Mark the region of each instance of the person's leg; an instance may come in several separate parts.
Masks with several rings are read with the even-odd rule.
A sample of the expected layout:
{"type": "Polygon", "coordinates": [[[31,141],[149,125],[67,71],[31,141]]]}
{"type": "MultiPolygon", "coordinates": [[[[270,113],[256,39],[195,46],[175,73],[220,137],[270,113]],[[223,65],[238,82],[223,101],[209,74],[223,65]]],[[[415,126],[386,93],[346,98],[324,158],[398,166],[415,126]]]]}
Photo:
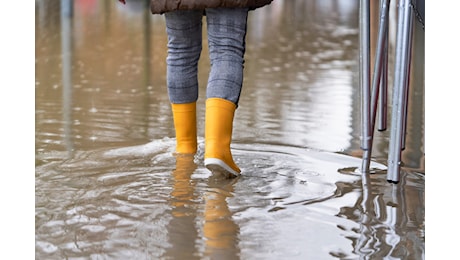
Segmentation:
{"type": "Polygon", "coordinates": [[[174,12],[165,13],[166,25],[166,29],[168,37],[167,78],[167,83],[168,93],[172,108],[176,137],[176,153],[195,153],[197,149],[196,108],[196,102],[198,98],[198,63],[202,48],[202,11],[176,11],[174,12]]]}
{"type": "Polygon", "coordinates": [[[242,87],[246,29],[248,10],[239,8],[233,9],[217,8],[219,9],[206,9],[206,16],[211,67],[206,94],[205,137],[205,166],[213,172],[218,172],[228,177],[233,176],[237,176],[241,171],[238,166],[234,163],[230,148],[232,133],[234,114],[237,107],[242,87]]]}
{"type": "Polygon", "coordinates": [[[245,47],[245,42],[247,23],[248,9],[244,8],[218,8],[214,9],[206,9],[206,15],[209,53],[211,66],[206,93],[206,98],[221,98],[233,102],[237,107],[242,87],[245,47]]]}

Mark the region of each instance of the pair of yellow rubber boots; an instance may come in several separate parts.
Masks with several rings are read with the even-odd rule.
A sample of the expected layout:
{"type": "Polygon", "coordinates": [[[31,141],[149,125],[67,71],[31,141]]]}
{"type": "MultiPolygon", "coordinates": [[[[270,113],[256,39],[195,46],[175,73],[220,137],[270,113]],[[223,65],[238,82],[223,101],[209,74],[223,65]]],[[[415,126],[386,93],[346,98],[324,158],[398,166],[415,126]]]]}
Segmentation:
{"type": "MultiPolygon", "coordinates": [[[[230,148],[232,136],[233,123],[234,113],[236,109],[236,105],[232,102],[221,98],[208,98],[206,101],[205,126],[205,152],[204,161],[205,167],[215,174],[221,174],[227,177],[234,177],[239,175],[241,171],[238,166],[234,163],[230,148]]],[[[196,104],[196,102],[183,104],[171,104],[173,113],[174,125],[176,133],[176,153],[183,154],[194,154],[197,150],[196,104]]]]}

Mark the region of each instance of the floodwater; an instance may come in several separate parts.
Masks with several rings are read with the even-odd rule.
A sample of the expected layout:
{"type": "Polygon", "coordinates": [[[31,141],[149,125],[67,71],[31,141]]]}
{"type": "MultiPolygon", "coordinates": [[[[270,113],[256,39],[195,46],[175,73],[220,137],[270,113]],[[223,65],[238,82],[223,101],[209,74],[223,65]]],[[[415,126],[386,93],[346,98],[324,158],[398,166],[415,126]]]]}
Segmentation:
{"type": "MultiPolygon", "coordinates": [[[[386,162],[388,153],[389,131],[375,132],[371,175],[361,174],[360,123],[360,95],[358,74],[359,0],[276,0],[269,6],[251,12],[248,27],[244,87],[235,117],[232,149],[235,160],[243,171],[241,177],[229,180],[215,178],[203,167],[204,101],[209,63],[205,41],[199,73],[198,129],[199,149],[195,156],[174,156],[174,129],[165,83],[166,36],[163,16],[149,14],[146,0],[130,0],[125,6],[113,0],[75,0],[70,10],[64,1],[36,0],[35,27],[35,91],[36,95],[35,120],[35,259],[425,259],[424,78],[424,30],[418,22],[414,23],[413,65],[411,69],[407,132],[400,183],[396,185],[386,182],[386,162]]],[[[394,42],[396,8],[392,6],[390,26],[390,51],[394,42]]],[[[378,24],[374,22],[371,29],[376,32],[378,24]]],[[[377,13],[373,4],[372,15],[377,13]]]]}

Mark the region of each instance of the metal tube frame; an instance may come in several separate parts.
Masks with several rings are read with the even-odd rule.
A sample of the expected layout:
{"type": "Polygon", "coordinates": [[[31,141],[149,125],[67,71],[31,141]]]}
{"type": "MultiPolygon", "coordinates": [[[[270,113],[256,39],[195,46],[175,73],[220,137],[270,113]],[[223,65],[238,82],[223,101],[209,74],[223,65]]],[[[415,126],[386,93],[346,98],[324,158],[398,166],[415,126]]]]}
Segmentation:
{"type": "MultiPolygon", "coordinates": [[[[363,151],[362,165],[361,169],[363,174],[369,173],[369,169],[372,149],[373,136],[377,110],[379,111],[381,118],[380,118],[378,130],[381,131],[386,129],[386,117],[388,55],[388,21],[390,0],[380,0],[380,20],[373,75],[372,88],[370,85],[370,64],[369,60],[370,52],[370,10],[369,0],[360,0],[360,57],[359,61],[360,67],[360,84],[362,95],[362,138],[361,147],[363,151]],[[372,89],[372,96],[370,94],[372,89]]],[[[412,46],[413,18],[410,0],[399,0],[396,44],[395,51],[394,86],[392,108],[392,115],[389,150],[388,158],[387,181],[391,183],[399,183],[400,177],[401,153],[405,146],[405,138],[406,128],[411,50],[412,46]]]]}

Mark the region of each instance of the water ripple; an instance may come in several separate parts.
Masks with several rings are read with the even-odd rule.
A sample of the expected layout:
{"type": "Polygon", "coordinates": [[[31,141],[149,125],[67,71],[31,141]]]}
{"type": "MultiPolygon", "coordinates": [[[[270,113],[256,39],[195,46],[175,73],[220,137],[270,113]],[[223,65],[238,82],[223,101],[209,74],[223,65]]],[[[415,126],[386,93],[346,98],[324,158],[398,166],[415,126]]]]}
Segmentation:
{"type": "MultiPolygon", "coordinates": [[[[195,156],[183,157],[173,155],[176,140],[167,138],[135,146],[104,149],[77,153],[73,158],[68,158],[66,153],[41,154],[42,164],[36,167],[36,251],[38,255],[50,257],[61,255],[76,257],[86,257],[85,252],[99,252],[100,257],[111,256],[136,255],[140,257],[176,255],[172,250],[198,250],[192,254],[206,256],[223,247],[237,254],[256,255],[256,251],[283,250],[283,245],[299,256],[311,254],[315,246],[305,247],[304,243],[310,244],[321,243],[325,245],[333,242],[334,246],[314,254],[318,256],[322,254],[349,257],[366,254],[374,254],[377,249],[384,253],[379,245],[364,243],[378,236],[396,240],[384,242],[378,239],[380,243],[396,248],[400,247],[400,235],[391,233],[394,229],[388,221],[388,198],[379,194],[391,194],[384,176],[385,166],[374,162],[370,165],[377,174],[372,174],[373,193],[373,214],[369,215],[368,210],[361,205],[364,191],[361,182],[362,175],[356,170],[362,159],[344,155],[298,147],[264,144],[233,144],[232,149],[235,161],[242,168],[242,175],[234,179],[220,179],[211,175],[203,166],[204,140],[200,138],[198,151],[195,156]],[[183,240],[194,241],[194,249],[183,244],[183,240]],[[287,247],[285,237],[292,239],[287,247]],[[357,248],[351,248],[350,244],[355,244],[357,248]]],[[[423,176],[403,173],[403,177],[413,190],[424,182],[423,176]]],[[[424,226],[409,225],[420,237],[424,226]]],[[[394,205],[398,208],[401,202],[393,198],[394,205]]],[[[260,256],[274,258],[270,254],[260,256]]],[[[409,224],[418,221],[405,221],[409,224]]]]}

